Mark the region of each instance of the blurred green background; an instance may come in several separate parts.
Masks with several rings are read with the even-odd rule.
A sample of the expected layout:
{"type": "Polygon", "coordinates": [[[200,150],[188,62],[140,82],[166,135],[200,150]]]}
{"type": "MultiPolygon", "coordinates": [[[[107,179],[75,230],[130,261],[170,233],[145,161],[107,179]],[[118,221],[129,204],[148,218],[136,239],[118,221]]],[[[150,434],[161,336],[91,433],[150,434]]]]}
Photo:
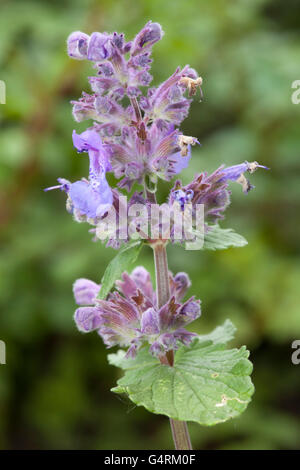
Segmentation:
{"type": "MultiPolygon", "coordinates": [[[[190,425],[194,449],[291,449],[300,447],[300,367],[291,363],[291,341],[300,338],[299,187],[299,143],[300,107],[291,103],[291,83],[300,77],[299,61],[300,47],[298,2],[273,0],[141,0],[0,1],[0,79],[7,83],[6,105],[0,105],[0,185],[1,247],[0,270],[0,338],[7,343],[7,365],[0,365],[0,448],[8,449],[172,449],[168,419],[153,415],[109,391],[118,378],[119,371],[107,365],[105,348],[96,334],[80,335],[71,319],[75,308],[71,285],[77,277],[87,277],[100,282],[105,267],[116,252],[92,241],[86,224],[76,224],[65,210],[65,196],[59,192],[45,193],[41,189],[54,184],[58,175],[73,180],[87,174],[86,160],[78,157],[72,145],[72,129],[82,130],[87,124],[79,125],[72,120],[70,100],[78,98],[82,90],[89,91],[87,76],[93,73],[90,63],[69,60],[64,42],[71,31],[124,31],[129,39],[150,19],[161,23],[166,35],[154,48],[154,85],[166,79],[178,65],[191,64],[203,78],[204,102],[195,101],[190,116],[183,124],[183,133],[199,137],[203,147],[194,151],[192,162],[182,177],[187,182],[196,171],[216,169],[222,162],[228,165],[255,160],[272,168],[271,172],[258,172],[250,178],[256,189],[244,197],[238,185],[233,185],[232,203],[222,227],[234,227],[250,241],[248,247],[220,252],[189,252],[176,247],[169,247],[169,264],[172,271],[188,270],[193,283],[192,291],[202,299],[203,314],[195,326],[204,333],[229,317],[239,328],[234,345],[248,344],[255,367],[253,377],[256,389],[253,401],[241,418],[210,428],[190,425]]],[[[139,261],[153,272],[151,252],[145,247],[139,261]]]]}

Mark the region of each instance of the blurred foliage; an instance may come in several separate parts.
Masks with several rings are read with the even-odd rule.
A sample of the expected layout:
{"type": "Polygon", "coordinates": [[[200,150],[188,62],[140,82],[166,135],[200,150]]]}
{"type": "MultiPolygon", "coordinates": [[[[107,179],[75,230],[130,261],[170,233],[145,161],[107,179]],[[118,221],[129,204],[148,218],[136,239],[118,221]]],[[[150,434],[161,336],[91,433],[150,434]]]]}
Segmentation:
{"type": "MultiPolygon", "coordinates": [[[[76,224],[64,209],[65,196],[58,192],[45,194],[41,189],[53,184],[58,176],[77,179],[87,172],[86,160],[77,155],[72,146],[71,129],[81,130],[86,126],[73,123],[69,101],[80,96],[82,89],[88,91],[87,76],[92,72],[90,64],[69,60],[65,50],[65,40],[72,30],[124,31],[129,39],[150,19],[161,23],[166,33],[162,42],[155,46],[153,72],[156,84],[172,73],[177,65],[190,63],[204,79],[204,102],[194,102],[190,116],[183,124],[185,134],[197,136],[204,146],[194,151],[192,163],[183,176],[185,182],[197,171],[214,169],[222,163],[229,164],[256,160],[271,167],[271,172],[256,173],[251,179],[257,189],[245,197],[238,186],[232,188],[232,203],[222,227],[232,227],[249,240],[248,247],[220,252],[189,252],[176,247],[169,247],[170,270],[188,270],[193,282],[192,291],[202,299],[203,315],[195,326],[203,333],[229,317],[238,327],[236,345],[246,343],[252,352],[256,392],[252,403],[241,418],[212,428],[190,425],[195,448],[275,449],[300,447],[300,367],[291,364],[291,342],[300,337],[299,195],[299,107],[291,103],[291,83],[299,77],[300,38],[298,33],[299,19],[296,1],[262,0],[173,0],[163,1],[97,0],[23,1],[1,0],[0,79],[7,83],[7,105],[0,105],[0,185],[1,245],[0,272],[0,338],[7,343],[7,365],[0,366],[0,447],[10,449],[98,448],[107,449],[152,449],[173,448],[167,418],[152,415],[108,391],[116,382],[118,372],[107,364],[105,348],[96,334],[82,335],[76,331],[72,317],[75,307],[71,287],[77,277],[99,280],[114,251],[92,241],[86,225],[76,224]]],[[[139,260],[153,273],[151,253],[145,247],[139,260]]],[[[168,185],[161,185],[162,194],[166,194],[168,185]]]]}

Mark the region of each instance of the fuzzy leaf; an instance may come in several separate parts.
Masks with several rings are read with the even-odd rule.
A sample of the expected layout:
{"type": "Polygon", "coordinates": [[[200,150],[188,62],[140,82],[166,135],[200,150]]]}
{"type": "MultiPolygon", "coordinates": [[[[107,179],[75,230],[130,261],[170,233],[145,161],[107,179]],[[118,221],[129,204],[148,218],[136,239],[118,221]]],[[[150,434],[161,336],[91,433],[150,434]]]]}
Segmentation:
{"type": "Polygon", "coordinates": [[[215,250],[224,249],[231,247],[242,247],[248,244],[247,240],[242,236],[238,234],[231,229],[223,229],[217,225],[211,227],[211,230],[205,234],[204,241],[203,249],[211,250],[215,250]]]}
{"type": "Polygon", "coordinates": [[[102,284],[101,289],[98,295],[98,299],[105,299],[113,286],[116,280],[120,279],[123,272],[127,270],[136,260],[142,247],[142,243],[140,239],[131,243],[120,249],[118,253],[112,260],[108,265],[106,269],[103,277],[101,283],[102,284]]]}
{"type": "Polygon", "coordinates": [[[254,391],[253,385],[249,376],[252,371],[252,364],[248,359],[249,353],[245,348],[226,350],[226,343],[232,336],[234,329],[233,325],[227,321],[223,326],[216,329],[210,334],[196,338],[190,347],[182,347],[176,352],[174,366],[172,367],[161,365],[158,360],[150,355],[147,348],[142,349],[135,359],[125,359],[124,351],[109,355],[108,358],[110,363],[125,370],[125,374],[118,382],[118,386],[112,389],[115,393],[127,393],[130,399],[136,404],[144,407],[151,412],[158,414],[163,414],[176,420],[194,421],[203,425],[213,425],[237,416],[245,410],[254,391]]]}

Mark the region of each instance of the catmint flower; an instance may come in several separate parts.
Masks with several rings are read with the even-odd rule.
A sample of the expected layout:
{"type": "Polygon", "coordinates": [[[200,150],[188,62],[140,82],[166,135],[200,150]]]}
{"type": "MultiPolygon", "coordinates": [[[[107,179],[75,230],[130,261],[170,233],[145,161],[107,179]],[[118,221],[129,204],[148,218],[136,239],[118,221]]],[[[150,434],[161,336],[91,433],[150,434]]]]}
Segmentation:
{"type": "Polygon", "coordinates": [[[180,135],[179,131],[171,126],[161,129],[157,124],[153,123],[151,127],[145,131],[145,139],[142,141],[134,127],[124,127],[122,135],[109,145],[111,156],[112,167],[116,177],[123,179],[119,186],[130,189],[135,181],[142,182],[145,175],[155,175],[167,181],[187,167],[191,155],[190,148],[190,144],[187,144],[186,156],[182,158],[181,149],[179,143],[180,135]],[[129,163],[134,170],[134,174],[130,175],[128,169],[129,163]]]}
{"type": "Polygon", "coordinates": [[[79,136],[74,130],[73,137],[74,146],[81,152],[85,151],[89,153],[90,161],[90,171],[89,182],[76,183],[68,191],[69,196],[68,205],[69,210],[74,207],[76,220],[83,221],[85,216],[92,220],[105,212],[97,208],[101,198],[97,185],[101,188],[106,206],[110,206],[112,197],[105,178],[105,173],[111,170],[119,181],[119,187],[130,191],[134,183],[144,185],[146,181],[156,181],[158,177],[167,181],[187,167],[191,156],[191,146],[199,143],[196,138],[182,135],[176,128],[188,114],[191,100],[184,96],[185,90],[190,90],[201,83],[196,71],[188,66],[176,69],[175,73],[159,86],[155,88],[149,88],[145,97],[140,87],[149,87],[152,77],[149,72],[151,61],[152,46],[162,38],[163,32],[160,24],[149,21],[136,36],[133,41],[125,42],[124,34],[94,32],[89,36],[79,32],[72,33],[68,39],[68,52],[71,57],[77,59],[85,58],[93,62],[98,75],[89,78],[93,94],[83,93],[79,101],[73,101],[73,117],[79,122],[90,118],[94,124],[79,136]],[[125,107],[122,100],[126,94],[130,98],[130,104],[125,107]],[[87,202],[82,200],[87,196],[87,202]]]}
{"type": "Polygon", "coordinates": [[[117,96],[119,100],[125,93],[130,97],[141,95],[140,86],[148,86],[152,79],[148,71],[152,60],[150,58],[152,46],[163,37],[163,33],[161,27],[158,23],[152,23],[150,20],[137,35],[133,41],[124,43],[124,34],[113,33],[113,34],[94,32],[90,37],[79,32],[73,33],[68,37],[68,52],[71,57],[77,59],[87,59],[95,63],[95,66],[98,70],[98,76],[93,78],[91,83],[93,90],[102,94],[107,92],[111,95],[117,96]],[[130,53],[127,61],[124,55],[130,53]]]}
{"type": "Polygon", "coordinates": [[[150,48],[157,42],[161,39],[164,33],[163,32],[160,23],[153,23],[150,20],[141,31],[137,35],[133,42],[131,50],[131,54],[134,56],[150,48]]]}
{"type": "Polygon", "coordinates": [[[113,198],[112,191],[107,182],[105,175],[106,171],[111,168],[108,155],[99,135],[95,131],[87,130],[79,136],[74,130],[73,137],[73,143],[79,152],[88,152],[90,164],[89,173],[89,180],[81,180],[73,183],[60,179],[61,184],[47,189],[54,189],[58,188],[64,191],[68,194],[67,206],[70,212],[74,213],[76,219],[80,221],[83,216],[92,219],[102,216],[109,208],[113,202],[113,198]]]}
{"type": "Polygon", "coordinates": [[[90,165],[89,175],[91,180],[95,179],[100,173],[108,171],[112,168],[109,159],[109,153],[102,141],[101,137],[96,131],[92,130],[87,130],[81,134],[77,134],[76,131],[73,131],[73,142],[74,146],[78,151],[80,153],[84,152],[88,152],[89,155],[90,165]]]}
{"type": "MultiPolygon", "coordinates": [[[[151,55],[153,45],[163,37],[161,25],[149,21],[132,41],[126,42],[123,33],[93,33],[89,36],[80,32],[73,32],[68,39],[68,53],[72,58],[91,60],[97,75],[88,78],[93,93],[83,92],[81,98],[72,102],[75,121],[91,120],[91,126],[80,134],[73,130],[73,143],[78,152],[86,152],[89,157],[89,178],[72,183],[62,178],[58,179],[59,185],[47,189],[59,189],[67,193],[67,209],[78,222],[87,222],[93,226],[94,240],[106,240],[107,245],[117,249],[131,238],[127,227],[120,227],[122,205],[119,190],[110,188],[106,178],[106,172],[112,172],[118,181],[118,189],[131,192],[134,184],[142,186],[143,192],[135,192],[129,200],[127,210],[128,223],[133,222],[138,233],[143,233],[143,224],[140,218],[129,215],[129,208],[137,202],[145,205],[147,214],[145,224],[150,224],[150,192],[155,192],[158,178],[169,181],[188,166],[191,156],[191,148],[200,143],[196,137],[183,135],[178,127],[188,114],[192,96],[199,90],[201,95],[202,79],[195,70],[187,65],[182,68],[178,67],[173,74],[157,87],[149,87],[152,78],[149,72],[152,61],[151,55]],[[114,212],[116,216],[116,233],[106,233],[103,227],[103,221],[114,212]],[[142,92],[142,87],[148,87],[147,93],[142,92]],[[129,99],[129,104],[125,102],[126,95],[129,99]]],[[[169,206],[177,204],[187,220],[189,215],[185,210],[190,204],[194,224],[197,204],[204,204],[205,229],[221,220],[230,201],[229,180],[241,183],[244,193],[253,188],[244,174],[254,172],[258,167],[267,168],[255,162],[245,163],[226,168],[222,166],[210,175],[203,173],[196,176],[190,184],[183,186],[178,180],[169,195],[169,206]]],[[[175,211],[172,215],[170,235],[172,241],[178,240],[181,221],[176,222],[175,211]]],[[[158,230],[162,239],[165,231],[161,223],[158,230]]],[[[182,237],[189,240],[191,230],[182,237]]]]}
{"type": "Polygon", "coordinates": [[[78,32],[73,32],[68,38],[67,43],[68,53],[70,57],[80,60],[87,59],[87,53],[89,40],[89,36],[84,33],[77,31],[78,32]]]}
{"type": "MultiPolygon", "coordinates": [[[[150,275],[143,267],[136,267],[131,275],[124,273],[121,281],[116,282],[117,291],[110,293],[106,301],[94,298],[94,306],[81,307],[76,310],[74,318],[79,330],[85,332],[96,330],[108,348],[117,345],[127,348],[127,357],[134,357],[137,351],[143,344],[148,343],[152,354],[158,357],[171,349],[177,349],[180,343],[189,345],[196,335],[185,330],[185,326],[201,316],[200,301],[196,301],[193,296],[183,304],[179,303],[190,284],[188,276],[184,273],[179,273],[174,278],[170,272],[170,280],[171,296],[168,302],[161,308],[157,308],[156,294],[153,288],[150,275]]],[[[79,280],[74,284],[75,301],[82,300],[82,296],[78,294],[78,288],[82,287],[82,291],[89,291],[87,298],[89,303],[92,296],[99,286],[92,284],[86,284],[86,280],[79,280]]]]}
{"type": "Polygon", "coordinates": [[[182,211],[186,203],[192,203],[193,207],[197,204],[204,204],[204,213],[206,218],[206,222],[216,223],[218,219],[223,218],[223,214],[230,202],[230,192],[228,189],[228,181],[235,181],[241,184],[245,193],[254,188],[243,174],[246,172],[252,173],[258,168],[269,169],[265,166],[261,165],[256,162],[249,163],[245,163],[226,168],[223,165],[209,176],[206,172],[195,176],[192,182],[185,186],[182,186],[180,181],[176,181],[175,185],[170,194],[169,203],[172,204],[176,201],[179,201],[182,211]]]}
{"type": "Polygon", "coordinates": [[[148,92],[147,97],[142,97],[140,101],[140,107],[144,110],[146,118],[151,121],[159,120],[163,122],[179,125],[187,117],[191,101],[183,96],[184,88],[180,84],[182,77],[187,77],[191,70],[189,66],[185,66],[182,70],[178,67],[174,73],[164,82],[158,87],[154,89],[150,89],[148,92]]]}
{"type": "Polygon", "coordinates": [[[245,177],[244,173],[247,172],[251,174],[259,168],[270,169],[265,166],[261,165],[256,162],[250,162],[245,161],[244,163],[226,168],[223,169],[223,175],[220,181],[224,181],[231,180],[236,182],[242,185],[243,191],[245,194],[255,187],[250,184],[249,180],[245,177]]]}
{"type": "Polygon", "coordinates": [[[175,296],[175,300],[178,301],[182,300],[190,286],[191,286],[191,282],[188,275],[184,272],[178,272],[174,278],[171,274],[170,277],[170,284],[171,294],[175,296]]]}
{"type": "Polygon", "coordinates": [[[191,183],[185,186],[182,186],[180,181],[176,181],[174,186],[170,193],[169,199],[169,203],[172,207],[175,201],[179,202],[181,210],[184,210],[186,204],[191,204],[193,209],[193,214],[195,214],[196,206],[198,204],[204,204],[204,211],[205,223],[216,223],[219,219],[223,218],[223,214],[230,202],[230,193],[228,189],[228,183],[221,178],[223,178],[222,167],[210,175],[205,172],[195,176],[191,183]]]}
{"type": "Polygon", "coordinates": [[[82,278],[77,280],[76,280],[73,286],[73,291],[76,302],[79,305],[93,305],[102,285],[99,285],[94,282],[87,279],[82,278]]]}
{"type": "Polygon", "coordinates": [[[88,45],[87,56],[88,60],[95,61],[95,62],[102,61],[109,58],[111,54],[110,45],[110,39],[109,35],[101,33],[95,32],[91,35],[88,45]]]}

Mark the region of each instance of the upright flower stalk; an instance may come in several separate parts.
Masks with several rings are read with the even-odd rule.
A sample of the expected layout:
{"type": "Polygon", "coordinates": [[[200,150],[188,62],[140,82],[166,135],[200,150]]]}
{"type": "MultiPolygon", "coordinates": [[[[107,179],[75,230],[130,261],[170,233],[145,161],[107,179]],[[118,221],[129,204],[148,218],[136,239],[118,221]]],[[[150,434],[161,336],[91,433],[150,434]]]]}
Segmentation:
{"type": "MultiPolygon", "coordinates": [[[[158,241],[152,245],[154,255],[157,296],[158,308],[162,307],[167,302],[170,297],[169,275],[166,246],[166,243],[162,241],[158,241]]],[[[188,429],[186,422],[182,421],[174,420],[170,417],[170,423],[174,444],[176,450],[192,450],[192,447],[188,429]]],[[[159,357],[162,364],[173,367],[174,361],[174,350],[168,350],[164,356],[159,357]]]]}
{"type": "Polygon", "coordinates": [[[235,330],[229,320],[208,335],[199,335],[185,328],[201,316],[201,302],[193,297],[184,299],[191,284],[188,274],[181,272],[174,275],[168,268],[166,245],[170,242],[191,249],[224,249],[230,246],[244,246],[247,242],[243,237],[228,229],[223,229],[219,225],[230,202],[229,182],[238,182],[246,194],[254,187],[245,176],[260,168],[268,169],[256,162],[245,162],[228,167],[222,165],[211,174],[204,171],[197,173],[191,182],[184,186],[178,178],[171,185],[168,197],[164,204],[157,205],[156,196],[160,179],[169,182],[188,166],[192,153],[192,147],[201,145],[196,137],[183,135],[179,127],[189,113],[192,97],[198,93],[202,99],[202,79],[189,65],[178,67],[172,75],[157,87],[149,87],[153,77],[149,73],[153,46],[164,36],[160,24],[149,21],[133,40],[126,42],[124,34],[95,32],[90,35],[77,31],[70,35],[67,42],[68,54],[72,59],[91,61],[97,74],[89,78],[92,93],[83,92],[81,98],[72,102],[75,122],[90,120],[92,125],[79,135],[75,129],[71,138],[78,153],[89,156],[88,177],[72,182],[64,178],[58,178],[58,184],[45,190],[59,189],[67,194],[66,207],[76,222],[88,222],[94,241],[100,240],[119,251],[105,271],[101,284],[84,278],[77,279],[72,287],[77,307],[74,317],[78,329],[84,333],[96,331],[108,348],[117,346],[121,349],[117,353],[108,355],[108,362],[125,370],[125,374],[112,391],[119,393],[126,393],[133,402],[153,412],[169,416],[176,449],[192,449],[186,422],[190,420],[205,425],[217,424],[240,414],[250,401],[253,389],[250,378],[251,366],[246,348],[223,351],[235,330]],[[154,290],[150,275],[144,267],[138,266],[129,273],[143,245],[151,246],[154,254],[156,285],[154,290]],[[112,173],[118,181],[116,187],[111,187],[107,180],[107,173],[112,173]]]}

